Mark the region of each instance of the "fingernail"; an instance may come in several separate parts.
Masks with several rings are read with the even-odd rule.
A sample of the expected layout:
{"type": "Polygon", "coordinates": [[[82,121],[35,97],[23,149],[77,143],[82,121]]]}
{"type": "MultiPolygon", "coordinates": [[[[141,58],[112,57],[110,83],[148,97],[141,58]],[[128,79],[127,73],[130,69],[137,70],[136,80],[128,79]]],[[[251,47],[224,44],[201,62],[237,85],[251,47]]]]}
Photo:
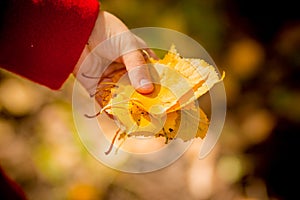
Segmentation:
{"type": "Polygon", "coordinates": [[[146,85],[146,88],[149,84],[153,84],[147,79],[141,79],[140,82],[140,87],[145,87],[146,85]]]}
{"type": "Polygon", "coordinates": [[[141,79],[139,83],[139,87],[138,90],[139,92],[144,94],[149,93],[151,93],[152,92],[154,88],[152,82],[151,82],[147,79],[141,79]]]}

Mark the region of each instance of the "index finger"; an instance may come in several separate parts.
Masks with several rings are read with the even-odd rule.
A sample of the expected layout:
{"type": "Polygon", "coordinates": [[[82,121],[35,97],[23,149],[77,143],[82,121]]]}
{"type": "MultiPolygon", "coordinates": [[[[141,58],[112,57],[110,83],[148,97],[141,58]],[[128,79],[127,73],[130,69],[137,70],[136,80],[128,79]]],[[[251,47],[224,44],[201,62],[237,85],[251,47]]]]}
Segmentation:
{"type": "Polygon", "coordinates": [[[124,54],[121,58],[128,72],[131,83],[135,89],[139,92],[143,94],[147,94],[151,93],[154,89],[154,88],[148,68],[147,64],[141,51],[137,50],[134,50],[134,51],[124,54]]]}

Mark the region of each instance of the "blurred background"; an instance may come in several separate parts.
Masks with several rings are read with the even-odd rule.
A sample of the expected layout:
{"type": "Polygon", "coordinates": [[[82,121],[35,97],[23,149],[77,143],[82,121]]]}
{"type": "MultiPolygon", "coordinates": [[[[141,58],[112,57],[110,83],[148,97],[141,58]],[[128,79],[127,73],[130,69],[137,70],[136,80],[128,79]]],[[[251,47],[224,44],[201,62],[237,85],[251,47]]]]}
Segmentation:
{"type": "Polygon", "coordinates": [[[79,140],[72,117],[72,88],[74,80],[71,76],[60,91],[53,91],[4,71],[0,70],[0,163],[9,176],[18,182],[32,200],[42,199],[47,200],[110,200],[121,199],[140,200],[167,199],[210,200],[276,200],[295,199],[299,196],[298,187],[299,174],[298,150],[300,118],[300,86],[300,14],[295,1],[287,0],[283,2],[250,0],[241,1],[235,0],[180,0],[141,1],[137,0],[120,1],[116,0],[102,0],[102,9],[113,13],[125,22],[129,28],[135,28],[149,26],[169,28],[183,33],[198,41],[209,53],[221,71],[227,71],[224,82],[227,95],[227,103],[228,107],[224,129],[218,142],[213,150],[205,159],[199,160],[198,155],[200,142],[196,140],[189,150],[174,164],[158,171],[145,174],[129,174],[115,171],[103,165],[90,155],[79,140]]]}

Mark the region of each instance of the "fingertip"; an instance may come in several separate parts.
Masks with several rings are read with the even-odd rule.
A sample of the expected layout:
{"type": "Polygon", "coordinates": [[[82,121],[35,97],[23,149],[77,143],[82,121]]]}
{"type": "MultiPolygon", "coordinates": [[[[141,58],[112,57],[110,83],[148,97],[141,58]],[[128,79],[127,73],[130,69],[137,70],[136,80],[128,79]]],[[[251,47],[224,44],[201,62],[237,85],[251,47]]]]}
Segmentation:
{"type": "Polygon", "coordinates": [[[153,92],[154,88],[154,86],[152,82],[147,79],[141,79],[139,83],[139,85],[136,89],[139,93],[144,94],[148,94],[152,92],[153,92]]]}

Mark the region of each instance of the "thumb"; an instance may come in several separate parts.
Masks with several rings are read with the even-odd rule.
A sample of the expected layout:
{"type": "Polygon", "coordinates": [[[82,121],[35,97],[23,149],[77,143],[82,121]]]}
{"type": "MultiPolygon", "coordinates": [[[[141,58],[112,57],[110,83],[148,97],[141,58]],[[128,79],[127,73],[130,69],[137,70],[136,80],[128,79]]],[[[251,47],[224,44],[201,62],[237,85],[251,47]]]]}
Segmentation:
{"type": "Polygon", "coordinates": [[[148,68],[148,66],[141,52],[136,50],[134,51],[126,54],[122,56],[122,58],[124,65],[125,65],[129,75],[129,78],[133,87],[140,93],[144,94],[148,94],[152,92],[154,88],[148,68]]]}

